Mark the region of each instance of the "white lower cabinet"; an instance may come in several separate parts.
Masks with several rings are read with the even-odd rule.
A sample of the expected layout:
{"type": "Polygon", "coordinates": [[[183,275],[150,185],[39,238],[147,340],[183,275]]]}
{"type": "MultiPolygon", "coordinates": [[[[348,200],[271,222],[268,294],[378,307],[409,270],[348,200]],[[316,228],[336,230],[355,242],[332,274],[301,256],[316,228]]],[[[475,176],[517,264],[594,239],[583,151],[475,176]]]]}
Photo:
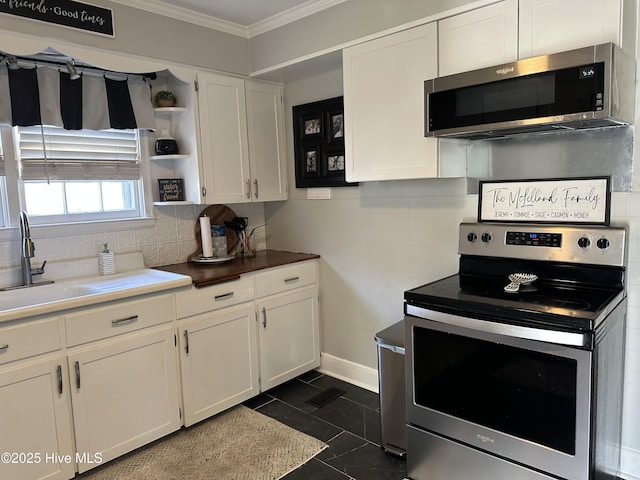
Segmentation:
{"type": "Polygon", "coordinates": [[[59,317],[32,318],[0,327],[0,452],[14,455],[0,461],[0,479],[25,480],[66,480],[180,429],[182,425],[189,426],[238,404],[320,365],[317,260],[311,260],[243,275],[240,279],[208,287],[144,296],[61,312],[59,317]]]}
{"type": "Polygon", "coordinates": [[[174,325],[169,325],[150,332],[136,334],[68,354],[68,362],[71,375],[73,414],[78,455],[86,462],[78,461],[78,471],[81,473],[159,438],[180,428],[180,418],[174,325]]]}
{"type": "Polygon", "coordinates": [[[65,480],[73,477],[75,470],[75,459],[72,438],[69,410],[69,387],[65,361],[62,355],[49,356],[45,359],[33,362],[25,361],[0,370],[0,452],[3,456],[0,466],[0,478],[16,480],[65,480]]]}
{"type": "Polygon", "coordinates": [[[179,325],[180,351],[185,425],[189,426],[257,395],[259,390],[256,329],[255,313],[253,303],[247,303],[195,316],[179,325]]]}
{"type": "Polygon", "coordinates": [[[68,349],[68,363],[71,382],[71,398],[76,440],[76,448],[79,459],[77,469],[81,473],[159,438],[180,428],[181,422],[175,328],[175,300],[173,295],[162,293],[71,312],[65,315],[66,338],[68,349]]]}
{"type": "Polygon", "coordinates": [[[320,365],[318,313],[318,287],[314,287],[300,289],[293,292],[262,299],[257,304],[260,317],[259,336],[260,355],[261,387],[263,391],[272,388],[320,365]]]}
{"type": "Polygon", "coordinates": [[[184,411],[184,423],[188,426],[211,416],[295,377],[320,365],[317,262],[313,260],[265,270],[255,274],[243,276],[238,280],[178,293],[176,302],[178,315],[178,330],[184,411]]]}

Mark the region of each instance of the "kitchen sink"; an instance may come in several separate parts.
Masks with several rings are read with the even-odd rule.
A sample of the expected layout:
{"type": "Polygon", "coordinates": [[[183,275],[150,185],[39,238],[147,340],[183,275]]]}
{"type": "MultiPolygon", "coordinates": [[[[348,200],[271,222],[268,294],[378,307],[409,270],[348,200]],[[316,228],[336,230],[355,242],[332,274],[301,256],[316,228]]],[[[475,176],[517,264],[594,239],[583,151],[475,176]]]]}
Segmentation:
{"type": "Polygon", "coordinates": [[[52,283],[44,285],[36,285],[0,291],[0,311],[27,307],[72,299],[78,297],[95,294],[97,292],[91,286],[81,285],[70,285],[66,282],[61,283],[52,283]]]}
{"type": "Polygon", "coordinates": [[[21,288],[16,288],[0,291],[0,322],[18,319],[36,315],[47,314],[62,310],[90,305],[102,302],[122,299],[134,296],[158,292],[169,289],[190,286],[192,282],[191,277],[164,271],[144,268],[106,276],[93,276],[78,278],[66,279],[52,283],[21,288]]]}

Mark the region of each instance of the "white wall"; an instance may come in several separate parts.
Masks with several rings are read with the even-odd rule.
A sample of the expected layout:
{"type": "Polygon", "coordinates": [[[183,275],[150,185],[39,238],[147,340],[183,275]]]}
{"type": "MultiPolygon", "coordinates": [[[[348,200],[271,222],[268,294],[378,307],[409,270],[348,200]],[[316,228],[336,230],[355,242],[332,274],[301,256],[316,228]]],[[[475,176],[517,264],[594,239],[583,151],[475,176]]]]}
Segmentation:
{"type": "MultiPolygon", "coordinates": [[[[89,3],[113,9],[115,35],[114,38],[62,27],[5,14],[0,15],[0,32],[14,32],[50,40],[53,44],[59,39],[74,45],[138,55],[145,58],[160,59],[177,64],[183,64],[245,75],[249,74],[249,47],[247,39],[138,9],[105,0],[96,0],[89,3]]],[[[0,51],[17,54],[34,53],[13,51],[8,45],[2,44],[0,51]]],[[[90,57],[79,59],[91,63],[90,57]]]]}

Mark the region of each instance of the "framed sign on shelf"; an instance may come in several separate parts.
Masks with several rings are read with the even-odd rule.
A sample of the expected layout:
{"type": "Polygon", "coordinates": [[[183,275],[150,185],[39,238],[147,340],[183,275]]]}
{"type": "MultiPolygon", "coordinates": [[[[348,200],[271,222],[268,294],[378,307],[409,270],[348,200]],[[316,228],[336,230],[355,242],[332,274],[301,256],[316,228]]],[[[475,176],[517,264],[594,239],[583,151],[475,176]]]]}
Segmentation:
{"type": "Polygon", "coordinates": [[[161,202],[176,201],[185,201],[184,178],[172,178],[170,179],[158,179],[159,191],[159,197],[161,202]]]}
{"type": "Polygon", "coordinates": [[[480,181],[479,187],[478,221],[485,222],[569,223],[600,225],[610,225],[610,176],[601,177],[544,179],[533,180],[480,181]]]}
{"type": "Polygon", "coordinates": [[[344,113],[343,96],[297,106],[293,107],[295,167],[296,187],[301,188],[358,186],[358,183],[349,183],[345,181],[344,113]]]}

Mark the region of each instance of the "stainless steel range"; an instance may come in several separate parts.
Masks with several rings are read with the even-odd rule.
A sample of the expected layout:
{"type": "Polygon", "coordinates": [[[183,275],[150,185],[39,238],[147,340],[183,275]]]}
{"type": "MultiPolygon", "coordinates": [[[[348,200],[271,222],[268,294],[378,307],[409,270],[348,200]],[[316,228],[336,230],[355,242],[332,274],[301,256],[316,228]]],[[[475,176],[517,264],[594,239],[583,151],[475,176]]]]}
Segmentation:
{"type": "Polygon", "coordinates": [[[459,273],[405,292],[405,317],[407,400],[407,456],[408,478],[415,480],[526,480],[557,479],[577,480],[614,479],[619,469],[626,302],[625,288],[626,230],[622,228],[554,225],[468,223],[460,224],[459,273]]]}

